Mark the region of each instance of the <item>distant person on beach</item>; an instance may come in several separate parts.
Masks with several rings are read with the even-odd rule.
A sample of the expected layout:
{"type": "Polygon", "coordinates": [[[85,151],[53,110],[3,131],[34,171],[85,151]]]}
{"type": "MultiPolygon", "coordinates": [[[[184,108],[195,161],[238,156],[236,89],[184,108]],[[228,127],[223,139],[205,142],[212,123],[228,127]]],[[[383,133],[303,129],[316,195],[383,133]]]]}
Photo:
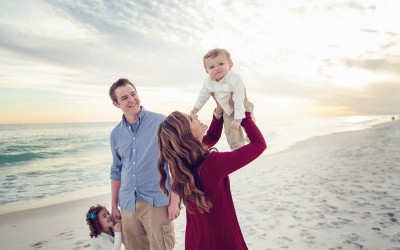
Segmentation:
{"type": "Polygon", "coordinates": [[[176,111],[172,113],[160,124],[157,134],[158,147],[160,151],[158,166],[161,175],[160,186],[167,196],[170,191],[167,184],[168,174],[163,166],[168,162],[173,178],[172,191],[180,195],[180,207],[182,201],[186,208],[186,215],[187,219],[185,237],[185,249],[206,250],[227,249],[231,250],[240,249],[248,249],[241,231],[236,214],[231,193],[229,175],[253,161],[266,149],[266,144],[262,134],[251,118],[251,112],[245,112],[245,118],[240,122],[250,139],[250,143],[236,150],[229,152],[219,152],[212,147],[219,139],[222,133],[223,123],[221,117],[223,110],[218,104],[207,134],[206,131],[208,126],[200,122],[195,114],[190,115],[176,111]]]}
{"type": "MultiPolygon", "coordinates": [[[[134,249],[173,249],[175,244],[175,238],[173,220],[179,216],[179,196],[173,192],[169,192],[169,196],[165,196],[159,186],[160,175],[157,169],[159,154],[156,143],[156,134],[158,126],[164,119],[164,115],[146,110],[141,104],[136,87],[127,79],[120,79],[110,86],[109,94],[115,107],[121,109],[123,114],[121,122],[111,131],[110,140],[113,162],[111,167],[112,217],[117,220],[122,218],[122,228],[123,242],[127,250],[134,249]]],[[[169,191],[171,187],[171,178],[167,174],[166,181],[166,187],[169,191]]],[[[169,174],[168,165],[163,164],[165,171],[169,174]]]]}
{"type": "Polygon", "coordinates": [[[223,111],[224,128],[228,144],[232,150],[239,148],[246,144],[246,137],[240,125],[243,118],[245,118],[245,111],[251,112],[254,120],[254,106],[247,98],[245,85],[242,79],[239,75],[232,71],[233,63],[230,54],[227,50],[218,48],[208,51],[203,58],[204,68],[209,75],[204,81],[197,100],[191,112],[194,115],[198,113],[208,100],[213,92],[216,99],[222,107],[223,111]]]}
{"type": "Polygon", "coordinates": [[[86,221],[89,227],[91,240],[90,247],[91,250],[120,250],[121,246],[121,224],[119,223],[113,224],[113,220],[109,212],[105,207],[100,205],[96,205],[91,207],[88,211],[86,215],[86,221]]]}

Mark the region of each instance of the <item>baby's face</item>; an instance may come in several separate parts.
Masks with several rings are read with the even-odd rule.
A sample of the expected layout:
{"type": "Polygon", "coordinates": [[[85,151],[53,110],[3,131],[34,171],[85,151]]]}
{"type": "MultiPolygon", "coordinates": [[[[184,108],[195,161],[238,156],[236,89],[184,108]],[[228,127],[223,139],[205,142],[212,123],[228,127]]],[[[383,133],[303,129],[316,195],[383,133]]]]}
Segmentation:
{"type": "Polygon", "coordinates": [[[232,67],[232,65],[227,58],[224,53],[220,53],[219,55],[213,58],[205,58],[204,63],[206,68],[206,72],[210,75],[210,78],[216,81],[219,81],[228,74],[229,71],[232,67]]]}

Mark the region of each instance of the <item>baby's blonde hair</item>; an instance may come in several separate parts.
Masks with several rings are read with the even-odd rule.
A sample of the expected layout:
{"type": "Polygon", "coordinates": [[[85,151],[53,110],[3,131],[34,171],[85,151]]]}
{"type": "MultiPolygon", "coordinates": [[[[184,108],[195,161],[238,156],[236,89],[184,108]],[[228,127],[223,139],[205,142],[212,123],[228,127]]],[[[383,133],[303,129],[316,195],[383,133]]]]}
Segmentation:
{"type": "Polygon", "coordinates": [[[227,58],[230,64],[233,65],[233,61],[232,61],[230,53],[226,50],[224,49],[216,48],[209,51],[204,55],[203,60],[204,67],[206,68],[205,61],[205,59],[209,58],[213,58],[217,57],[220,53],[223,53],[227,58]]]}

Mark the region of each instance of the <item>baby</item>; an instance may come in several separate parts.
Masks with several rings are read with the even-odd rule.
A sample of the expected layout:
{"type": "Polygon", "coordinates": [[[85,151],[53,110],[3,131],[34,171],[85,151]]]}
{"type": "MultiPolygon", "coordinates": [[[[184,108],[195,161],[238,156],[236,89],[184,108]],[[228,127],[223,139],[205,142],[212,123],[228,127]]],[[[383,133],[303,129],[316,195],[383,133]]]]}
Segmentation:
{"type": "Polygon", "coordinates": [[[227,50],[217,48],[209,51],[203,58],[204,67],[209,76],[204,81],[198,98],[190,114],[196,114],[202,108],[213,93],[216,100],[219,103],[223,110],[224,127],[227,140],[232,151],[246,144],[246,139],[243,130],[240,125],[243,118],[245,118],[245,111],[251,112],[253,118],[254,105],[247,100],[246,92],[244,83],[240,76],[232,71],[233,63],[230,54],[227,50]]]}

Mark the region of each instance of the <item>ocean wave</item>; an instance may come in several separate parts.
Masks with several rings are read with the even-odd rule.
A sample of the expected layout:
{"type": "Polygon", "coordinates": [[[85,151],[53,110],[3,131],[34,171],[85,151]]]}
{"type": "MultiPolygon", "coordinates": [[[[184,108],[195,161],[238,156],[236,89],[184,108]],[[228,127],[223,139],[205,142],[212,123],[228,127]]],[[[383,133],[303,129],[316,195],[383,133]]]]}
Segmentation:
{"type": "Polygon", "coordinates": [[[30,161],[38,159],[42,159],[48,157],[46,154],[41,153],[37,153],[27,152],[28,153],[12,154],[1,154],[0,157],[0,166],[7,165],[14,163],[26,161],[30,161]]]}

